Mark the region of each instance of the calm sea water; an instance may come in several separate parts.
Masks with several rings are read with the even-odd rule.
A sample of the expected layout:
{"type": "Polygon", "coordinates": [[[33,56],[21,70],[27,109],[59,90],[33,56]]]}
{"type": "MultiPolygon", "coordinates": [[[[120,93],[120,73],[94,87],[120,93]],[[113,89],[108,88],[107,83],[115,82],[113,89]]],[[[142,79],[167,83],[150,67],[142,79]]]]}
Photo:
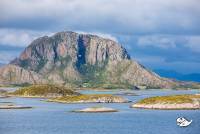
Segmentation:
{"type": "MultiPolygon", "coordinates": [[[[65,104],[44,102],[39,99],[21,98],[7,98],[5,99],[0,99],[0,101],[8,101],[13,102],[20,105],[31,106],[35,107],[33,109],[9,110],[0,110],[0,134],[200,134],[200,110],[145,110],[129,108],[132,103],[122,104],[65,104]],[[71,110],[94,106],[98,105],[110,107],[120,110],[120,112],[112,113],[74,113],[70,112],[71,110]],[[193,120],[192,124],[185,128],[178,127],[176,124],[176,117],[183,116],[193,120]]],[[[198,93],[198,90],[184,91],[176,91],[168,90],[164,91],[156,90],[150,91],[133,91],[140,96],[123,96],[135,102],[140,99],[151,96],[163,95],[172,94],[177,94],[198,93]]],[[[105,93],[115,94],[117,91],[111,91],[107,92],[100,92],[100,93],[105,93]]],[[[83,92],[88,94],[92,93],[99,93],[92,91],[85,91],[83,92]]]]}

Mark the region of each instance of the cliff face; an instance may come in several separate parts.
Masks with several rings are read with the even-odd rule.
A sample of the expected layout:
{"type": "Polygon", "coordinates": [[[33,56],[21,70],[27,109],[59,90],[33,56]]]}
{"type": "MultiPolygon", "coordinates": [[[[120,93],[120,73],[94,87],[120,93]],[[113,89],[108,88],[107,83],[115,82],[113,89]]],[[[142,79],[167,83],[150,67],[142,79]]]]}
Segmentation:
{"type": "Polygon", "coordinates": [[[0,68],[0,84],[27,84],[25,83],[29,84],[33,84],[38,83],[42,84],[47,82],[43,77],[35,72],[27,70],[24,69],[18,66],[12,65],[6,65],[8,66],[4,66],[0,68]]]}
{"type": "MultiPolygon", "coordinates": [[[[30,72],[37,77],[36,83],[40,82],[53,83],[67,85],[87,87],[105,87],[110,88],[115,87],[140,86],[169,88],[176,85],[176,83],[168,79],[162,78],[152,72],[147,70],[142,66],[135,61],[131,60],[130,57],[124,48],[119,44],[109,39],[105,39],[94,35],[82,34],[71,32],[60,32],[51,37],[42,37],[35,40],[23,51],[19,57],[11,62],[12,65],[4,66],[4,70],[2,67],[0,70],[4,74],[6,67],[23,69],[22,70],[27,73],[24,74],[25,80],[23,80],[23,77],[18,80],[12,80],[16,83],[21,83],[25,82],[29,83],[33,83],[34,80],[31,79],[30,72]]],[[[1,79],[7,80],[4,75],[0,75],[1,79]]],[[[16,77],[21,76],[18,72],[16,77]]],[[[11,75],[10,79],[14,78],[11,75]]],[[[12,72],[17,72],[17,70],[12,72]]]]}

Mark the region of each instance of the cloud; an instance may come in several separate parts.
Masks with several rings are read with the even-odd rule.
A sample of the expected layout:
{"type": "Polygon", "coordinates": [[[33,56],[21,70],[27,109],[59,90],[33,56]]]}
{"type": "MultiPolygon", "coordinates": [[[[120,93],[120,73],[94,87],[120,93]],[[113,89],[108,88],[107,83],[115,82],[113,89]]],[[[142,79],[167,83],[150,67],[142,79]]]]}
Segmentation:
{"type": "Polygon", "coordinates": [[[193,35],[195,36],[189,35],[190,36],[186,35],[149,35],[147,36],[142,36],[138,37],[137,45],[141,47],[152,47],[156,48],[169,50],[171,51],[179,49],[187,49],[187,51],[192,51],[196,53],[200,53],[200,35],[193,35]]]}
{"type": "Polygon", "coordinates": [[[118,42],[118,39],[114,36],[110,34],[103,33],[93,32],[86,32],[80,31],[76,31],[77,33],[84,34],[89,34],[96,35],[103,38],[110,39],[116,42],[118,42]]]}
{"type": "MultiPolygon", "coordinates": [[[[166,68],[165,64],[170,64],[174,66],[170,66],[173,70],[179,71],[181,63],[183,64],[181,65],[187,65],[188,68],[193,68],[188,66],[197,65],[199,65],[200,61],[200,47],[199,49],[200,39],[199,41],[200,36],[196,35],[171,35],[165,34],[167,35],[161,34],[163,35],[157,34],[159,35],[136,35],[117,37],[120,43],[125,44],[124,47],[129,49],[127,49],[131,56],[133,58],[137,60],[148,67],[153,68],[166,68]]],[[[197,69],[194,70],[197,71],[197,69]]]]}
{"type": "Polygon", "coordinates": [[[158,69],[171,70],[175,70],[180,73],[186,74],[191,73],[199,73],[199,70],[200,62],[191,61],[189,62],[182,61],[168,62],[166,61],[165,57],[161,56],[151,56],[143,54],[140,55],[135,56],[135,58],[142,64],[146,67],[152,70],[158,69]]]}
{"type": "Polygon", "coordinates": [[[189,37],[188,40],[187,44],[185,44],[185,46],[190,48],[191,50],[195,52],[200,53],[200,36],[191,36],[193,37],[189,37]]]}
{"type": "Polygon", "coordinates": [[[155,35],[151,36],[143,36],[138,39],[138,43],[136,43],[142,47],[152,46],[161,48],[162,49],[176,48],[176,43],[174,42],[176,42],[174,38],[173,37],[171,38],[172,37],[169,38],[168,36],[160,35],[155,35]]]}
{"type": "Polygon", "coordinates": [[[52,33],[48,32],[43,32],[27,30],[11,29],[0,29],[0,45],[4,45],[13,46],[23,47],[28,45],[36,38],[41,37],[39,36],[49,35],[52,33]]]}
{"type": "Polygon", "coordinates": [[[200,34],[200,29],[199,25],[200,19],[200,15],[199,0],[167,0],[163,1],[159,0],[108,0],[47,0],[30,0],[26,1],[22,0],[12,0],[12,2],[5,0],[1,0],[0,3],[0,27],[18,28],[29,29],[46,30],[51,29],[59,31],[68,30],[75,30],[91,32],[109,33],[128,34],[150,34],[154,33],[165,34],[200,34]]]}
{"type": "Polygon", "coordinates": [[[8,64],[6,63],[8,63],[15,58],[20,54],[20,51],[4,51],[0,50],[0,63],[8,64]]]}

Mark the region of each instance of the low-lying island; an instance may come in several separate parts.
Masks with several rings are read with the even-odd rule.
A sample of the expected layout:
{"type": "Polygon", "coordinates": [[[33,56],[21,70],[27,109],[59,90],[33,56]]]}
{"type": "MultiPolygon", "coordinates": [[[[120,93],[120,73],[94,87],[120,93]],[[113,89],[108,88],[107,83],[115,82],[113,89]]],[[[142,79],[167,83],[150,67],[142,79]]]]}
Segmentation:
{"type": "Polygon", "coordinates": [[[14,105],[0,105],[0,109],[31,109],[33,107],[28,106],[14,105]]]}
{"type": "Polygon", "coordinates": [[[131,106],[133,108],[153,109],[173,110],[185,110],[200,109],[200,95],[196,94],[197,95],[192,95],[186,94],[188,95],[179,95],[163,96],[159,96],[147,98],[140,101],[136,103],[131,106]]]}
{"type": "Polygon", "coordinates": [[[87,94],[89,95],[85,95],[69,96],[65,96],[63,97],[53,98],[46,101],[52,102],[67,103],[125,103],[130,102],[122,97],[118,96],[117,96],[106,94],[87,94]]]}
{"type": "Polygon", "coordinates": [[[89,107],[91,108],[86,108],[78,110],[75,110],[71,112],[76,112],[81,113],[79,112],[84,113],[97,113],[110,112],[118,112],[118,110],[112,108],[104,107],[89,107]]]}
{"type": "Polygon", "coordinates": [[[61,86],[49,85],[34,85],[22,88],[8,94],[11,96],[20,97],[31,97],[35,98],[36,97],[40,98],[44,98],[48,99],[45,101],[50,102],[69,103],[125,103],[129,102],[128,100],[120,96],[117,96],[109,94],[81,94],[71,89],[66,88],[61,86]]]}

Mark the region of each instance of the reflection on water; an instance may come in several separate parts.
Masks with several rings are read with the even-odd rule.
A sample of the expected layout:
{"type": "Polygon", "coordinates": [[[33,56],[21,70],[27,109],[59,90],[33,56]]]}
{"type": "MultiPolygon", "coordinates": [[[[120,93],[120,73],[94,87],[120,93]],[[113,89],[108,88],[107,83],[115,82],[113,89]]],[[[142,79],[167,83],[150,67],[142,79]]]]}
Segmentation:
{"type": "MultiPolygon", "coordinates": [[[[13,102],[18,105],[33,106],[33,109],[15,110],[0,110],[0,134],[198,134],[200,127],[200,110],[168,110],[170,111],[162,110],[145,110],[129,108],[132,103],[118,104],[70,104],[52,103],[40,101],[40,99],[22,98],[6,98],[4,99],[0,99],[0,102],[13,102]],[[75,109],[79,109],[87,107],[95,106],[97,105],[104,106],[114,108],[120,110],[120,112],[114,113],[75,113],[69,112],[75,109]],[[188,127],[184,128],[181,128],[176,125],[176,117],[183,116],[193,120],[192,124],[188,127]]],[[[160,95],[198,93],[198,90],[184,91],[177,91],[167,90],[163,91],[159,90],[155,90],[151,91],[133,91],[140,96],[123,96],[135,102],[140,99],[151,96],[156,96],[160,95]]],[[[92,94],[97,93],[106,93],[115,94],[119,92],[118,90],[110,91],[103,91],[101,92],[85,90],[82,93],[92,94]]]]}

